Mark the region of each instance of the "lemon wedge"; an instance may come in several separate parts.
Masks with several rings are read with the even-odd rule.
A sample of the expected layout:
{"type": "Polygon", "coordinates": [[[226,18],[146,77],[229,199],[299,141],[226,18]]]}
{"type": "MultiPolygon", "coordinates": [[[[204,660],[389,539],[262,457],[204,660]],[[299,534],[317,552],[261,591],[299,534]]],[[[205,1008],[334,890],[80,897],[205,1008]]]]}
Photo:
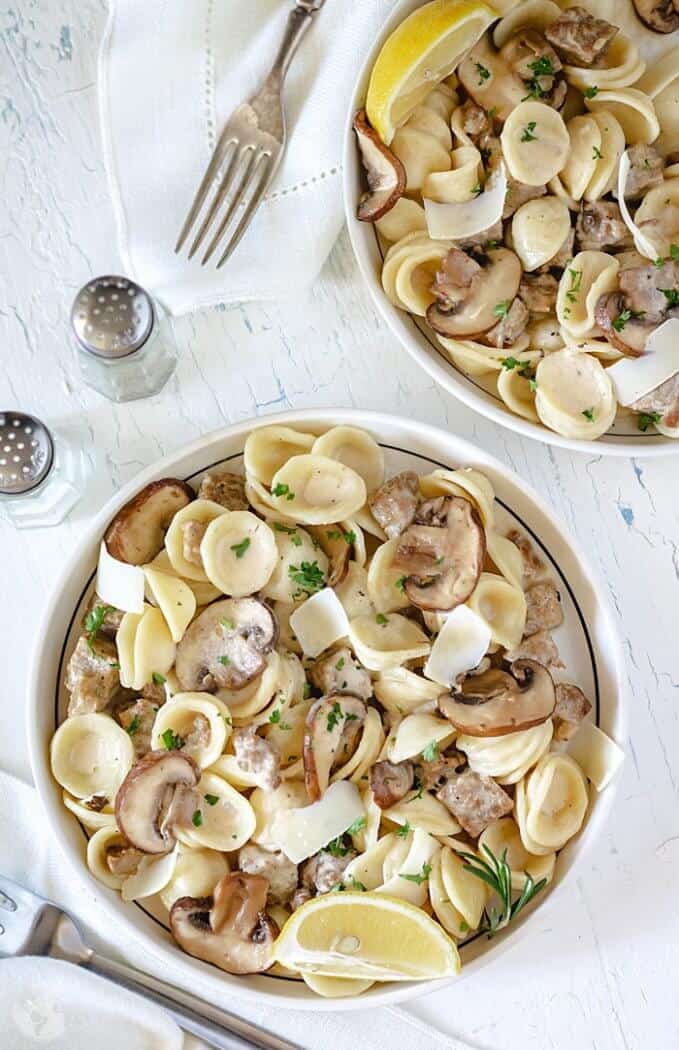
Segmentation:
{"type": "Polygon", "coordinates": [[[453,71],[466,52],[474,45],[491,22],[499,16],[479,0],[431,0],[405,18],[385,42],[374,64],[367,93],[366,108],[368,118],[384,143],[389,145],[396,130],[430,91],[453,71]]]}
{"type": "Polygon", "coordinates": [[[297,910],[285,924],[274,946],[274,956],[277,962],[300,972],[329,977],[379,981],[397,981],[437,979],[457,975],[461,966],[455,942],[424,911],[405,901],[370,892],[349,892],[316,897],[297,910]]]}

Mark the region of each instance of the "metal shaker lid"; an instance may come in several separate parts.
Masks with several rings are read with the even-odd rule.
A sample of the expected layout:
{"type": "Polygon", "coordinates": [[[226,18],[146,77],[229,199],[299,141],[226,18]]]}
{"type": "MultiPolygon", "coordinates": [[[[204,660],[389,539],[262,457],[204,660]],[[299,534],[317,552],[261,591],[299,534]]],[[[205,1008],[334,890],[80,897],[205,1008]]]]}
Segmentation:
{"type": "Polygon", "coordinates": [[[143,288],[127,277],[109,275],[95,278],[82,287],[75,299],[71,313],[71,323],[78,342],[87,351],[101,358],[114,359],[126,356],[141,348],[149,337],[154,325],[154,312],[152,300],[143,288]]]}
{"type": "Polygon", "coordinates": [[[21,412],[9,410],[0,413],[0,495],[11,496],[22,496],[35,488],[46,478],[53,464],[54,456],[54,446],[52,437],[46,426],[36,417],[21,412]]]}

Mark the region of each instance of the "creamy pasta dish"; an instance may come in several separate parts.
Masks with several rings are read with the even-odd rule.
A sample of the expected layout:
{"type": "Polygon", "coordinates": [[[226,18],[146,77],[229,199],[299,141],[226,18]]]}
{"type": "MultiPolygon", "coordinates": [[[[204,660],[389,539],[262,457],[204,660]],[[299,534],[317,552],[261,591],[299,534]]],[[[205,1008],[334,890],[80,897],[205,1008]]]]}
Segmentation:
{"type": "Polygon", "coordinates": [[[412,315],[437,347],[465,374],[502,401],[510,411],[571,439],[597,439],[619,421],[630,431],[655,431],[679,438],[679,52],[677,4],[641,0],[573,5],[546,0],[498,1],[497,10],[473,0],[432,0],[407,17],[385,42],[373,67],[364,109],[356,114],[354,125],[368,187],[358,206],[358,219],[376,224],[383,255],[382,287],[393,306],[412,315]],[[638,45],[641,38],[668,43],[656,61],[646,63],[638,45]]]}
{"type": "Polygon", "coordinates": [[[251,431],[244,448],[245,476],[223,471],[205,474],[196,493],[180,479],[164,479],[148,485],[116,514],[101,543],[96,588],[64,674],[69,709],[51,742],[51,767],[67,805],[88,832],[87,863],[94,876],[129,902],[153,898],[163,910],[175,941],[187,952],[232,974],[265,973],[302,979],[320,995],[356,995],[377,981],[435,978],[458,972],[458,942],[503,929],[552,879],[559,851],[579,832],[587,813],[590,789],[603,790],[623,755],[591,719],[591,701],[559,658],[558,633],[564,616],[559,592],[541,556],[524,534],[497,528],[493,488],[484,474],[470,468],[386,476],[383,451],[368,432],[341,425],[319,435],[277,424],[251,431]]]}

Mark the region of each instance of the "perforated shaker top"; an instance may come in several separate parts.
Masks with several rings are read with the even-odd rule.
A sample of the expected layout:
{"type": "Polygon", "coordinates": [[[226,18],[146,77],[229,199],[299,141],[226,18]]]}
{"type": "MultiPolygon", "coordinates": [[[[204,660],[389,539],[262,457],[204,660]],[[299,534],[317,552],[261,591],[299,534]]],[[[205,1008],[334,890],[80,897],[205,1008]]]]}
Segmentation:
{"type": "Polygon", "coordinates": [[[113,359],[126,356],[141,348],[149,337],[154,325],[154,312],[151,298],[145,290],[133,281],[125,277],[111,275],[94,278],[81,288],[75,299],[71,314],[71,322],[76,338],[83,348],[99,357],[113,359]]]}
{"type": "Polygon", "coordinates": [[[0,495],[11,496],[21,496],[35,488],[47,477],[54,459],[54,447],[52,437],[46,426],[37,418],[21,412],[8,410],[0,413],[0,495]]]}

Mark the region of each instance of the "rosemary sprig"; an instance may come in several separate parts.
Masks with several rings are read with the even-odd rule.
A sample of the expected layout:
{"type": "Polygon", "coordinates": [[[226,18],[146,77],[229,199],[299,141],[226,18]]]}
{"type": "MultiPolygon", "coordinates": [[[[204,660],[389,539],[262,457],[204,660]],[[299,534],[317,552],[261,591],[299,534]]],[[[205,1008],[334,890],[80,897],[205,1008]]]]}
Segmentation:
{"type": "Polygon", "coordinates": [[[462,852],[458,855],[464,859],[464,868],[483,881],[497,894],[501,905],[499,909],[493,906],[485,911],[485,928],[489,938],[509,924],[523,909],[547,884],[547,879],[543,878],[536,883],[529,874],[525,872],[526,879],[522,892],[516,900],[512,903],[511,870],[507,861],[507,848],[504,849],[499,859],[490,848],[484,844],[482,848],[489,858],[489,862],[474,854],[462,852]]]}

